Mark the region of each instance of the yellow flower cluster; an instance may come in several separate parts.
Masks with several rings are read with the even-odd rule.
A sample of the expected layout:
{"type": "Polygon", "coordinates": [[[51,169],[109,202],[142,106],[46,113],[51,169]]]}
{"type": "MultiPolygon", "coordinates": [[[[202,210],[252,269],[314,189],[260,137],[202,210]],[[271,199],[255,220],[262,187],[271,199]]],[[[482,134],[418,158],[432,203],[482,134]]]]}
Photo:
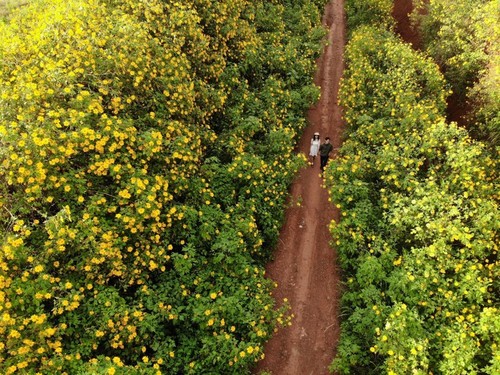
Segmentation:
{"type": "Polygon", "coordinates": [[[290,24],[291,13],[281,4],[246,0],[196,1],[68,0],[35,0],[11,13],[0,25],[0,108],[0,224],[0,352],[1,373],[101,373],[156,374],[160,371],[198,373],[209,364],[222,374],[231,366],[240,371],[262,356],[261,346],[277,326],[291,323],[285,308],[275,311],[270,293],[273,284],[263,276],[262,264],[276,240],[288,185],[304,158],[291,152],[304,122],[303,112],[319,93],[312,83],[314,60],[320,48],[320,4],[310,2],[300,9],[302,16],[290,24]]]}
{"type": "Polygon", "coordinates": [[[346,295],[351,313],[345,324],[340,343],[342,355],[335,360],[334,368],[345,369],[356,366],[350,356],[353,342],[365,343],[362,350],[356,349],[360,363],[382,358],[379,367],[391,374],[426,373],[435,369],[447,373],[474,371],[494,372],[496,364],[491,348],[498,343],[496,328],[484,329],[489,313],[498,309],[494,286],[499,274],[498,243],[498,223],[497,190],[497,161],[489,155],[483,144],[471,140],[466,131],[446,122],[443,117],[446,96],[445,85],[436,65],[397,40],[392,33],[372,27],[361,27],[354,32],[346,53],[349,68],[345,72],[341,90],[349,136],[340,150],[340,157],[330,164],[326,177],[333,200],[342,211],[343,220],[331,226],[349,286],[346,295]]]}

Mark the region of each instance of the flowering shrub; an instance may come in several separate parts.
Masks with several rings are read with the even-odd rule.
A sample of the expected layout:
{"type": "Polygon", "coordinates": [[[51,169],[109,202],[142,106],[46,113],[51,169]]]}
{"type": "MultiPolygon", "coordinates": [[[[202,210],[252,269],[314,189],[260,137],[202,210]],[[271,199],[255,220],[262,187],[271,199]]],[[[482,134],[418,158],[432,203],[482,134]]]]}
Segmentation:
{"type": "Polygon", "coordinates": [[[420,1],[416,2],[412,17],[419,27],[426,49],[444,70],[444,74],[454,89],[463,93],[465,88],[471,85],[488,60],[488,40],[486,34],[481,38],[480,30],[484,30],[485,25],[493,26],[491,23],[494,16],[489,9],[496,2],[487,0],[478,1],[462,0],[456,2],[450,7],[448,3],[441,0],[434,0],[427,3],[420,1]]]}
{"type": "Polygon", "coordinates": [[[331,224],[346,282],[342,303],[345,316],[338,352],[331,368],[343,373],[433,374],[470,373],[496,374],[499,364],[497,323],[488,324],[499,311],[498,290],[499,284],[498,232],[500,219],[496,197],[498,190],[497,161],[489,156],[482,144],[472,141],[465,131],[445,122],[443,114],[445,106],[444,81],[435,64],[399,41],[389,32],[372,27],[361,27],[354,32],[346,50],[346,69],[341,87],[341,101],[345,114],[347,138],[341,149],[339,158],[330,163],[327,170],[327,181],[332,199],[342,211],[342,221],[331,224]]]}
{"type": "Polygon", "coordinates": [[[345,0],[345,8],[347,23],[347,32],[349,34],[359,26],[366,25],[379,26],[385,28],[392,28],[394,25],[394,20],[391,16],[391,13],[393,5],[393,1],[387,0],[345,0]]]}
{"type": "Polygon", "coordinates": [[[277,326],[290,323],[285,308],[276,309],[270,293],[274,283],[264,277],[263,262],[268,258],[281,224],[286,192],[295,171],[305,160],[291,152],[304,123],[304,111],[319,95],[311,80],[323,33],[319,20],[323,1],[295,3],[236,0],[177,2],[172,1],[90,0],[38,0],[9,14],[7,21],[0,24],[0,108],[0,226],[2,242],[0,256],[0,367],[3,373],[134,374],[163,373],[243,373],[263,355],[262,346],[277,326]]]}
{"type": "Polygon", "coordinates": [[[491,0],[472,1],[468,0],[458,0],[451,5],[446,1],[441,0],[423,1],[419,0],[416,4],[412,17],[423,37],[424,47],[426,51],[440,66],[457,99],[465,103],[467,99],[472,105],[472,113],[468,114],[468,127],[476,137],[489,140],[493,145],[498,146],[500,137],[500,100],[498,95],[500,55],[499,51],[500,39],[500,32],[497,26],[498,20],[498,2],[491,0]]]}

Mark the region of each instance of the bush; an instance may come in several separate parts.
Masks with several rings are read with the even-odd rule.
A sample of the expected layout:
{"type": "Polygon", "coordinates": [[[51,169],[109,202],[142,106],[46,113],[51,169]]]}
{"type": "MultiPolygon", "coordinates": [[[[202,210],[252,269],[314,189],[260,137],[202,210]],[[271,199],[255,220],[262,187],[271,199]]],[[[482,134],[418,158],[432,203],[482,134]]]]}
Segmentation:
{"type": "Polygon", "coordinates": [[[437,0],[417,2],[412,18],[418,26],[424,42],[425,50],[440,66],[457,99],[465,103],[467,99],[471,102],[473,113],[468,116],[468,126],[474,135],[483,139],[488,139],[493,145],[497,146],[499,137],[499,124],[500,100],[498,96],[498,79],[499,54],[498,48],[500,37],[498,29],[495,25],[498,21],[498,2],[489,0],[476,1],[464,0],[457,1],[450,5],[448,1],[437,0]]]}
{"type": "Polygon", "coordinates": [[[374,374],[382,372],[391,374],[426,373],[494,373],[498,341],[493,329],[479,323],[498,310],[498,229],[499,215],[495,193],[498,189],[495,160],[489,157],[483,145],[472,141],[465,131],[444,122],[443,114],[445,106],[444,81],[436,65],[400,42],[388,32],[369,27],[356,30],[347,46],[346,57],[347,66],[341,88],[341,101],[344,108],[348,136],[340,151],[340,157],[330,163],[327,169],[327,181],[332,199],[342,211],[342,220],[332,226],[346,283],[346,290],[342,298],[343,313],[347,316],[342,325],[338,355],[331,368],[344,373],[374,374]]]}
{"type": "Polygon", "coordinates": [[[349,37],[357,27],[369,25],[387,29],[389,30],[393,28],[395,24],[391,16],[392,6],[393,8],[393,2],[388,0],[347,0],[345,3],[345,9],[347,21],[347,28],[349,37]]]}
{"type": "Polygon", "coordinates": [[[158,373],[243,373],[262,356],[262,345],[278,325],[289,323],[284,307],[276,310],[270,293],[275,284],[264,276],[263,261],[268,258],[280,227],[288,184],[304,159],[291,152],[304,123],[304,111],[319,94],[312,82],[314,62],[321,48],[320,8],[308,1],[293,9],[303,11],[303,18],[290,13],[284,5],[245,1],[189,2],[152,1],[145,3],[125,0],[93,1],[38,1],[11,13],[8,20],[0,25],[0,107],[1,164],[0,175],[1,280],[0,367],[4,373],[158,373]],[[266,10],[278,17],[279,29],[263,30],[267,13],[256,9],[266,10]],[[301,56],[291,53],[300,46],[301,56]]]}

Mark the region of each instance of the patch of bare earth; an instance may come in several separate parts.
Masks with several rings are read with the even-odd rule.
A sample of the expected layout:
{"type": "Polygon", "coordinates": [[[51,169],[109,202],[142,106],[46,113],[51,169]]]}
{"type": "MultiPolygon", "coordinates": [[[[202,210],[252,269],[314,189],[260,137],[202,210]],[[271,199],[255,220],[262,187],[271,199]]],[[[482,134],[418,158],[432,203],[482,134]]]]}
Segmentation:
{"type": "MultiPolygon", "coordinates": [[[[288,209],[274,260],[267,266],[267,275],[279,284],[273,295],[279,305],[285,297],[289,301],[294,318],[291,326],[279,329],[264,348],[265,358],[256,365],[255,375],[267,370],[274,375],[329,375],[328,367],[335,355],[339,332],[339,314],[340,280],[335,251],[330,245],[331,239],[328,228],[332,218],[338,220],[339,212],[328,200],[328,195],[320,176],[319,159],[314,165],[301,170],[291,189],[291,202],[301,202],[300,206],[295,205],[288,209]]],[[[321,97],[317,105],[310,109],[308,116],[309,124],[302,137],[299,146],[301,151],[308,155],[310,140],[314,132],[319,131],[322,140],[328,135],[336,149],[340,146],[342,129],[341,109],[337,98],[340,78],[343,70],[343,53],[345,41],[343,0],[333,0],[326,6],[323,22],[329,29],[327,45],[317,63],[317,70],[315,81],[321,88],[321,97]]]]}
{"type": "Polygon", "coordinates": [[[411,26],[411,22],[409,16],[413,10],[413,5],[412,0],[395,0],[393,5],[392,16],[396,21],[396,25],[395,30],[401,37],[404,41],[411,44],[416,49],[421,49],[422,43],[420,36],[417,30],[411,26]]]}

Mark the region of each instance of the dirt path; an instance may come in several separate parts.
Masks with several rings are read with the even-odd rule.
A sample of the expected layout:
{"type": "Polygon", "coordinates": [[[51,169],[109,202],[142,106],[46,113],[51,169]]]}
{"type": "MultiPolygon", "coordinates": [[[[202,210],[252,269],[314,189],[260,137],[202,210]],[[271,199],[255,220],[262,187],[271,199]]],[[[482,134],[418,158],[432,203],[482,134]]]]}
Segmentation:
{"type": "MultiPolygon", "coordinates": [[[[268,276],[279,283],[274,295],[278,302],[288,297],[294,317],[292,326],[279,330],[265,347],[265,359],[259,363],[254,373],[258,374],[262,371],[269,371],[274,375],[329,375],[328,367],[334,357],[339,333],[339,304],[340,290],[339,271],[336,265],[336,252],[328,245],[331,239],[327,227],[333,218],[338,219],[339,213],[328,201],[328,194],[322,185],[318,159],[314,166],[303,169],[294,183],[291,190],[293,202],[301,201],[301,205],[290,208],[287,212],[278,247],[275,253],[275,260],[268,265],[267,272],[268,276]]],[[[323,89],[319,103],[308,114],[310,125],[305,131],[299,145],[301,151],[308,154],[310,140],[314,132],[319,131],[322,138],[329,136],[335,148],[340,146],[342,128],[341,111],[337,103],[337,96],[340,78],[343,70],[344,26],[343,0],[332,0],[326,7],[322,22],[329,27],[328,44],[319,60],[315,81],[323,89]]]]}
{"type": "Polygon", "coordinates": [[[420,36],[417,31],[411,25],[409,15],[413,10],[413,5],[412,0],[395,0],[394,3],[392,13],[393,18],[396,20],[396,25],[395,30],[401,37],[405,42],[412,44],[413,48],[418,49],[422,49],[422,42],[420,36]]]}

